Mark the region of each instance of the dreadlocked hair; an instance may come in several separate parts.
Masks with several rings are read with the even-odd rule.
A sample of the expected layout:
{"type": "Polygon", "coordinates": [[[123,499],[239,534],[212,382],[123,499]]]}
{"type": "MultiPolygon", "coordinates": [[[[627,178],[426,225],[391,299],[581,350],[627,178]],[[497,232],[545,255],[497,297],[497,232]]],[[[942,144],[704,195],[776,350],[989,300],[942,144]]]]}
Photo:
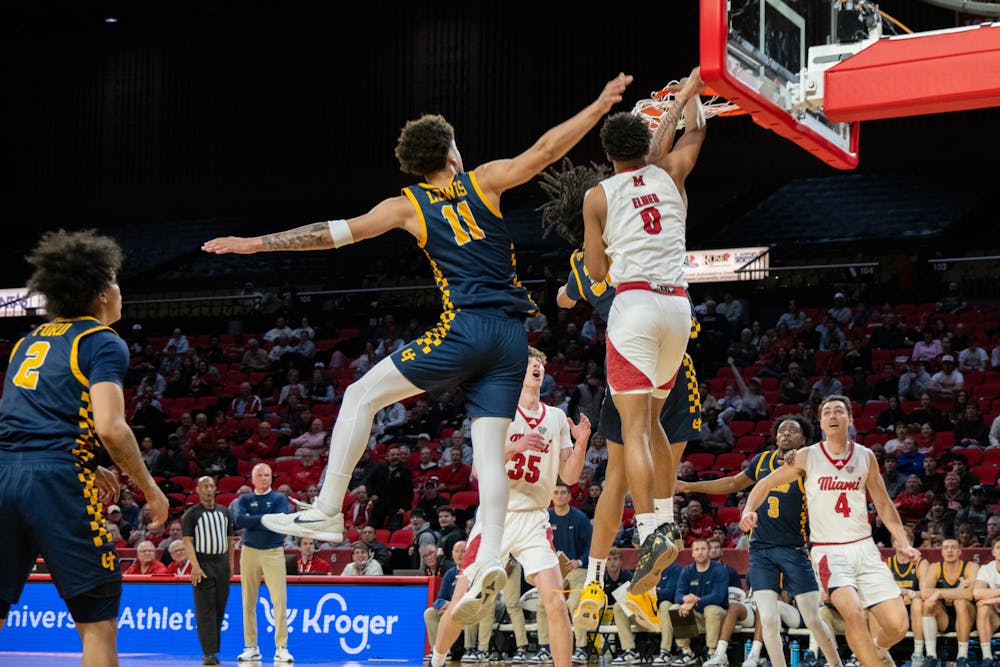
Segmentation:
{"type": "Polygon", "coordinates": [[[584,229],[582,210],[584,196],[588,190],[610,175],[610,169],[605,165],[601,165],[591,162],[589,166],[575,166],[567,156],[559,165],[554,165],[542,173],[539,186],[551,198],[535,210],[541,213],[544,239],[554,230],[573,246],[579,248],[583,245],[584,229]]]}

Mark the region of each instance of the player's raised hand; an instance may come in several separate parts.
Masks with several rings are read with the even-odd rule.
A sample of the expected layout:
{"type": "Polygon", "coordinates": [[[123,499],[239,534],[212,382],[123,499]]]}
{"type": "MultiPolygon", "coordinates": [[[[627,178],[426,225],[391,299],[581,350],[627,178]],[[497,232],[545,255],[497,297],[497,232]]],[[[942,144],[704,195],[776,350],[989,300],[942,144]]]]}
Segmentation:
{"type": "Polygon", "coordinates": [[[690,490],[689,483],[681,479],[677,479],[675,485],[675,492],[686,492],[690,490]]]}
{"type": "Polygon", "coordinates": [[[514,443],[514,449],[518,452],[522,452],[530,450],[535,451],[544,452],[546,447],[545,441],[538,433],[530,432],[522,437],[514,443]]]}
{"type": "Polygon", "coordinates": [[[146,498],[146,504],[152,508],[153,516],[147,528],[154,530],[163,525],[169,517],[169,502],[161,489],[157,486],[153,486],[148,489],[144,489],[144,493],[146,498]]]}
{"type": "Polygon", "coordinates": [[[902,549],[903,554],[907,556],[912,562],[917,562],[922,556],[922,555],[919,549],[911,545],[907,545],[906,547],[902,549]]]}
{"type": "Polygon", "coordinates": [[[604,89],[598,99],[597,104],[601,106],[605,114],[616,104],[622,101],[624,92],[627,87],[633,80],[633,76],[619,73],[619,75],[607,83],[604,89]]]}
{"type": "Polygon", "coordinates": [[[758,517],[756,511],[746,510],[742,516],[739,525],[744,532],[749,532],[756,526],[758,517]]]}
{"type": "Polygon", "coordinates": [[[215,254],[227,254],[231,253],[240,254],[252,254],[258,252],[258,239],[255,237],[219,237],[206,242],[202,246],[203,251],[215,254]]]}
{"type": "Polygon", "coordinates": [[[581,412],[579,424],[574,423],[572,419],[567,417],[570,432],[574,442],[585,442],[589,439],[591,432],[591,423],[586,414],[581,412]]]}

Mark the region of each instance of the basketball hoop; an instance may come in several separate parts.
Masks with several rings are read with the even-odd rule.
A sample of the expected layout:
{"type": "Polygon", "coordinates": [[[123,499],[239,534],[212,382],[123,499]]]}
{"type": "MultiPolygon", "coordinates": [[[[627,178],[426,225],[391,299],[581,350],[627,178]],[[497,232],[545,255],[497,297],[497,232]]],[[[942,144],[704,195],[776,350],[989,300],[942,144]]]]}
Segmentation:
{"type": "MultiPolygon", "coordinates": [[[[651,131],[657,128],[666,112],[675,105],[675,96],[671,88],[680,82],[673,81],[661,90],[652,92],[650,98],[639,100],[633,108],[632,112],[641,115],[651,131]]],[[[735,116],[748,113],[737,105],[721,97],[714,91],[706,86],[701,95],[705,118],[735,116]]],[[[677,124],[677,129],[684,128],[684,119],[682,115],[677,124]]]]}

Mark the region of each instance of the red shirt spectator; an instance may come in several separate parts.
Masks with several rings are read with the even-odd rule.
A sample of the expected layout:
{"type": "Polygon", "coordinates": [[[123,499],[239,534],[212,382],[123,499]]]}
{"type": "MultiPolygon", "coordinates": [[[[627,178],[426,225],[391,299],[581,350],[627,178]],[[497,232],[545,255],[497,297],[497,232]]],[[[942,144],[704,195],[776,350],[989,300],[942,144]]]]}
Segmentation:
{"type": "Polygon", "coordinates": [[[893,500],[898,510],[901,519],[904,524],[913,525],[917,523],[925,517],[930,508],[930,494],[923,490],[923,483],[920,477],[914,473],[907,477],[904,489],[893,500]]]}
{"type": "Polygon", "coordinates": [[[298,460],[293,468],[290,472],[292,481],[290,482],[293,489],[297,491],[302,491],[311,485],[318,485],[324,466],[320,460],[316,451],[309,449],[300,449],[298,455],[298,460]]]}
{"type": "Polygon", "coordinates": [[[261,459],[272,459],[277,455],[278,449],[278,436],[277,432],[273,431],[270,422],[262,421],[258,426],[257,431],[245,441],[242,446],[243,458],[251,461],[261,459]]]}
{"type": "Polygon", "coordinates": [[[458,491],[467,490],[470,488],[470,483],[471,471],[470,467],[462,462],[461,451],[461,446],[453,448],[450,464],[438,468],[436,473],[439,478],[442,489],[452,494],[458,491]]]}
{"type": "Polygon", "coordinates": [[[137,560],[123,573],[127,575],[160,575],[167,574],[167,568],[163,563],[156,559],[156,549],[153,543],[145,539],[137,545],[137,560]]]}
{"type": "Polygon", "coordinates": [[[685,539],[685,546],[690,547],[695,539],[707,539],[713,536],[715,524],[713,518],[709,515],[704,513],[700,501],[692,499],[687,506],[687,517],[689,528],[689,533],[685,539]]]}
{"type": "Polygon", "coordinates": [[[297,572],[301,575],[307,574],[312,575],[332,574],[332,570],[331,566],[325,559],[315,556],[315,542],[313,538],[307,537],[301,537],[299,547],[300,555],[297,561],[297,572]]]}
{"type": "Polygon", "coordinates": [[[365,486],[359,486],[354,491],[350,492],[346,495],[343,507],[343,513],[346,525],[360,529],[368,525],[371,518],[372,510],[372,504],[368,496],[365,486]]]}

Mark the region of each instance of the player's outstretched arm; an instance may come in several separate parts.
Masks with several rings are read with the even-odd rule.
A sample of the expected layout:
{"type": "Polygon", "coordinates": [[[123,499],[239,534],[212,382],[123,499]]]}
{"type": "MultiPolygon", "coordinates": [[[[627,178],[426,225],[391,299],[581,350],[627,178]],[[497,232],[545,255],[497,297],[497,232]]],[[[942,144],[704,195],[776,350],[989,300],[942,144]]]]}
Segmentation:
{"type": "Polygon", "coordinates": [[[693,482],[688,482],[678,479],[676,485],[678,492],[696,492],[710,494],[724,494],[735,493],[750,486],[755,482],[742,471],[727,477],[693,482]]]}
{"type": "Polygon", "coordinates": [[[667,170],[669,157],[682,147],[682,142],[690,133],[691,137],[687,143],[692,145],[698,139],[698,148],[704,137],[705,124],[703,114],[699,115],[700,101],[699,96],[704,87],[704,83],[700,77],[700,68],[695,66],[690,75],[679,83],[674,92],[674,103],[662,118],[651,140],[649,152],[646,157],[646,163],[659,165],[667,170]],[[674,145],[674,139],[681,116],[685,119],[685,133],[674,145]],[[701,135],[699,141],[697,134],[701,135]]]}
{"type": "Polygon", "coordinates": [[[576,305],[577,301],[568,296],[566,284],[559,288],[557,295],[557,305],[561,308],[568,309],[572,308],[576,305]]]}
{"type": "Polygon", "coordinates": [[[920,551],[912,546],[905,534],[904,528],[897,509],[886,491],[884,481],[879,473],[879,467],[874,455],[869,450],[868,455],[870,457],[866,487],[879,517],[899,545],[905,545],[902,549],[909,557],[915,559],[920,557],[920,551]]]}
{"type": "Polygon", "coordinates": [[[740,523],[741,530],[748,531],[756,525],[757,519],[756,511],[773,488],[796,481],[805,471],[808,452],[804,450],[799,450],[794,462],[785,464],[756,483],[748,497],[740,523]]]}
{"type": "Polygon", "coordinates": [[[584,199],[583,211],[585,240],[584,245],[584,261],[587,272],[591,280],[597,282],[604,280],[610,267],[610,263],[606,253],[607,248],[603,235],[607,214],[607,201],[606,194],[602,186],[598,185],[590,189],[584,199]]]}
{"type": "Polygon", "coordinates": [[[613,106],[622,100],[622,94],[634,78],[630,75],[620,73],[607,83],[598,98],[571,118],[545,132],[530,148],[514,158],[498,160],[483,164],[474,170],[480,187],[486,192],[498,198],[505,191],[527,182],[539,174],[544,168],[560,159],[584,137],[610,110],[613,106]]]}
{"type": "Polygon", "coordinates": [[[253,237],[219,237],[203,243],[202,250],[216,254],[254,254],[259,252],[327,250],[381,235],[394,228],[403,227],[418,237],[414,208],[405,197],[399,196],[382,201],[367,213],[351,219],[312,223],[284,231],[253,237]]]}

